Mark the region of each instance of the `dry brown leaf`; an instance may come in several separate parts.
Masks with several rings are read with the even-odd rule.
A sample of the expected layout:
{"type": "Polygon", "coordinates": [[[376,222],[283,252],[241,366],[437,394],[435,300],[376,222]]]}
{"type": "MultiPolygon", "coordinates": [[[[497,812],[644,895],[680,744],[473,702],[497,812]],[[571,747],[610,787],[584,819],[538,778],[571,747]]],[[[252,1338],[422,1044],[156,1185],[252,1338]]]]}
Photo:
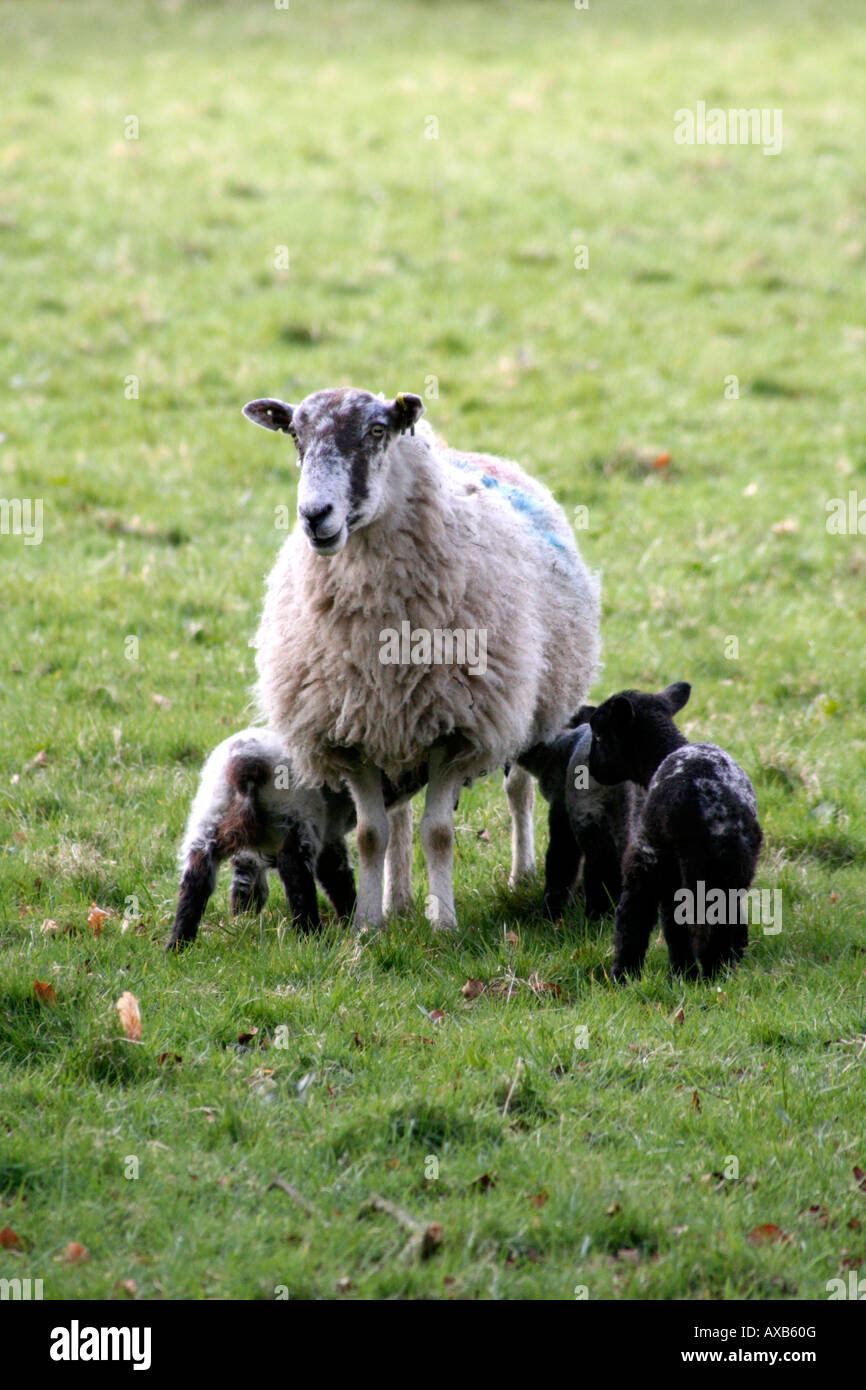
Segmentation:
{"type": "Polygon", "coordinates": [[[20,1246],[19,1236],[7,1225],[0,1229],[0,1247],[7,1249],[11,1249],[20,1246]]]}
{"type": "Polygon", "coordinates": [[[537,994],[541,994],[545,992],[551,993],[556,997],[562,997],[562,989],[558,984],[541,980],[537,971],[529,976],[528,983],[530,988],[537,994]]]}
{"type": "Polygon", "coordinates": [[[140,1041],[142,1036],[142,1025],[139,1002],[133,994],[127,990],[122,993],[115,1006],[119,1015],[122,1027],[127,1038],[133,1041],[140,1041]]]}
{"type": "Polygon", "coordinates": [[[104,923],[111,914],[107,911],[100,908],[93,901],[89,914],[87,924],[93,932],[94,936],[98,937],[104,928],[104,923]]]}
{"type": "Polygon", "coordinates": [[[675,1023],[682,1025],[684,1022],[684,1009],[681,1005],[676,1011],[673,1017],[675,1023]]]}
{"type": "Polygon", "coordinates": [[[128,1297],[135,1297],[137,1293],[137,1285],[134,1279],[129,1278],[122,1281],[121,1280],[120,1287],[128,1297]]]}
{"type": "Polygon", "coordinates": [[[439,1010],[434,1010],[430,1012],[429,1016],[431,1023],[435,1026],[441,1026],[445,1019],[445,1016],[443,1012],[439,1010]]]}
{"type": "Polygon", "coordinates": [[[72,1264],[83,1262],[90,1258],[90,1253],[86,1247],[77,1242],[70,1242],[66,1247],[64,1253],[64,1258],[65,1262],[72,1264]]]}
{"type": "Polygon", "coordinates": [[[484,992],[486,988],[485,984],[482,980],[474,978],[469,978],[461,988],[461,994],[465,999],[470,1000],[475,999],[484,992]]]}
{"type": "Polygon", "coordinates": [[[539,1210],[546,1204],[549,1199],[549,1192],[545,1189],[540,1189],[538,1193],[534,1194],[525,1194],[528,1201],[539,1210]]]}
{"type": "Polygon", "coordinates": [[[694,1090],[692,1094],[691,1102],[691,1106],[697,1113],[701,1113],[702,1108],[698,1091],[694,1090]]]}
{"type": "Polygon", "coordinates": [[[39,1000],[47,1004],[52,1005],[56,1004],[57,998],[55,989],[51,983],[35,980],[33,985],[34,993],[39,1000]]]}
{"type": "Polygon", "coordinates": [[[59,924],[54,919],[45,919],[42,923],[40,930],[42,934],[47,934],[57,933],[62,930],[59,924]]]}
{"type": "Polygon", "coordinates": [[[756,1244],[770,1243],[780,1241],[784,1242],[790,1239],[779,1226],[772,1223],[765,1223],[754,1228],[748,1235],[749,1243],[756,1244]]]}
{"type": "Polygon", "coordinates": [[[505,935],[505,940],[506,944],[512,947],[518,947],[520,940],[519,935],[515,932],[510,930],[505,935]]]}

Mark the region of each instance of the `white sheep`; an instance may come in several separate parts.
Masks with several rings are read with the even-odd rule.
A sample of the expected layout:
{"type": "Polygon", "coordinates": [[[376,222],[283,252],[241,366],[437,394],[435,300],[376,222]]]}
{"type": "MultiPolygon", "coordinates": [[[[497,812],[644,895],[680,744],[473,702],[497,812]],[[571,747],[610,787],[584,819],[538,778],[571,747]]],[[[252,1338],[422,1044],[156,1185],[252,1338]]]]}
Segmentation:
{"type": "Polygon", "coordinates": [[[257,642],[258,694],[264,714],[285,741],[305,783],[349,786],[357,809],[359,866],[357,925],[378,927],[383,921],[383,871],[389,858],[385,909],[402,906],[410,895],[406,879],[411,821],[401,807],[393,846],[385,802],[388,783],[414,788],[428,781],[420,834],[428,868],[430,917],[444,928],[456,924],[452,887],[453,811],[461,787],[507,762],[513,763],[506,785],[513,813],[513,877],[532,866],[532,778],[513,764],[518,753],[558,732],[585,697],[598,662],[599,588],[580,558],[568,520],[547,490],[510,461],[449,450],[420,419],[425,407],[418,395],[400,394],[392,401],[349,388],[316,392],[296,406],[268,398],[243,407],[253,423],[292,435],[299,455],[298,525],[285,542],[270,576],[257,642]]]}
{"type": "Polygon", "coordinates": [[[208,901],[213,892],[220,863],[230,857],[234,866],[230,900],[232,914],[264,908],[268,898],[267,870],[275,867],[283,883],[292,916],[302,929],[319,926],[315,879],[319,879],[339,916],[350,916],[354,908],[355,886],[344,837],[356,818],[349,793],[300,787],[282,741],[272,729],[252,726],[228,737],[212,751],[204,765],[179,854],[182,877],[175,919],[167,950],[175,950],[194,940],[208,901]]]}

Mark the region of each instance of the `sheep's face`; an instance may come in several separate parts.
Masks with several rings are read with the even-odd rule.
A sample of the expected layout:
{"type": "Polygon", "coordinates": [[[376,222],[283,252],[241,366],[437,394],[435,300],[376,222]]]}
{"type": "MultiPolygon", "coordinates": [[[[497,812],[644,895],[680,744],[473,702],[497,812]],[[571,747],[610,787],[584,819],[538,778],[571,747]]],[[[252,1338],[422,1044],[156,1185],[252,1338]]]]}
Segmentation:
{"type": "Polygon", "coordinates": [[[290,434],[296,444],[301,475],[298,493],[298,516],[312,549],[322,556],[333,556],[343,548],[350,534],[374,521],[387,506],[389,459],[392,446],[406,430],[411,430],[425,408],[419,396],[406,393],[389,402],[359,389],[337,389],[314,393],[295,406],[274,399],[255,400],[244,407],[244,415],[261,426],[290,434]]]}
{"type": "Polygon", "coordinates": [[[595,709],[589,721],[592,737],[586,763],[591,777],[603,785],[614,785],[628,780],[644,781],[648,762],[653,764],[653,749],[673,728],[673,717],[688,701],[691,686],[680,681],[657,694],[628,690],[611,697],[595,709]]]}

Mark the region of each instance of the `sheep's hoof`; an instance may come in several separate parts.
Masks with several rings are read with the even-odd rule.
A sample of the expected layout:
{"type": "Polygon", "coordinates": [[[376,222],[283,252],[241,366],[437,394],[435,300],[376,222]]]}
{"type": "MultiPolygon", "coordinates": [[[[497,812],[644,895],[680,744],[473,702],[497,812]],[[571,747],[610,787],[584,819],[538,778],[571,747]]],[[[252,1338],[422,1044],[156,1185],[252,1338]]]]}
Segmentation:
{"type": "Polygon", "coordinates": [[[529,886],[536,882],[538,877],[536,866],[537,865],[533,864],[513,872],[509,875],[508,886],[510,890],[514,890],[529,886]]]}

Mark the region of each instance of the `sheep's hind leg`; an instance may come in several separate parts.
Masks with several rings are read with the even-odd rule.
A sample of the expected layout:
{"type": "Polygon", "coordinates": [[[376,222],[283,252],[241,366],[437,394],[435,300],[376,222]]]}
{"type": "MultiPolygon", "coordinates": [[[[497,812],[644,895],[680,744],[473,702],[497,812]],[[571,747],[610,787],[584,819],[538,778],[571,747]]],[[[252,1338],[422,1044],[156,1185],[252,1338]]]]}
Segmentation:
{"type": "Polygon", "coordinates": [[[212,849],[201,848],[190,851],[182,878],[173,928],[166,950],[170,952],[179,950],[193,941],[196,937],[201,919],[216,884],[218,862],[212,849]]]}
{"type": "Polygon", "coordinates": [[[441,749],[434,749],[429,758],[429,781],[426,793],[424,811],[420,824],[420,834],[428,871],[428,899],[426,915],[436,928],[448,930],[457,926],[453,895],[453,847],[454,843],[453,812],[463,778],[444,766],[445,756],[441,749]]]}
{"type": "Polygon", "coordinates": [[[355,929],[360,932],[380,929],[383,924],[383,878],[390,831],[390,824],[384,801],[381,774],[377,768],[367,765],[346,778],[355,804],[357,816],[357,841],[359,864],[357,904],[355,914],[355,929]]]}
{"type": "Polygon", "coordinates": [[[535,796],[535,784],[532,775],[518,764],[512,763],[505,778],[505,789],[511,815],[511,842],[512,860],[508,887],[516,887],[521,880],[535,877],[536,871],[533,811],[535,796]]]}
{"type": "Polygon", "coordinates": [[[384,871],[384,912],[398,914],[409,910],[413,903],[411,876],[412,867],[413,814],[411,799],[389,810],[390,831],[384,871]]]}
{"type": "Polygon", "coordinates": [[[266,869],[259,855],[249,851],[240,851],[234,857],[232,862],[233,874],[230,895],[230,909],[233,916],[249,912],[261,912],[267,903],[269,895],[266,869]]]}
{"type": "Polygon", "coordinates": [[[320,920],[313,869],[314,857],[312,847],[300,824],[292,820],[287,827],[284,839],[277,854],[276,867],[283,884],[292,918],[302,931],[314,930],[320,926],[320,920]]]}

